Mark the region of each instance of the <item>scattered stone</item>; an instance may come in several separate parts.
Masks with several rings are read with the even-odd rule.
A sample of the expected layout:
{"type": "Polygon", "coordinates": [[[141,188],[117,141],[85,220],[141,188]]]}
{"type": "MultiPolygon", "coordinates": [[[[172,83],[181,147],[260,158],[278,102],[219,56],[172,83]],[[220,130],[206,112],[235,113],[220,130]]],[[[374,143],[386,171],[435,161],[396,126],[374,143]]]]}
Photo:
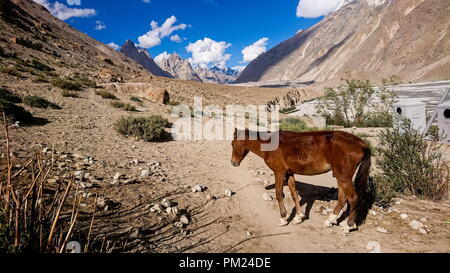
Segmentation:
{"type": "Polygon", "coordinates": [[[376,211],[372,210],[370,210],[370,213],[373,215],[377,215],[376,211]]]}
{"type": "Polygon", "coordinates": [[[162,209],[160,205],[158,204],[154,204],[150,209],[151,212],[154,213],[152,212],[157,212],[157,213],[162,211],[162,209]]]}
{"type": "Polygon", "coordinates": [[[376,230],[381,233],[388,233],[388,232],[385,228],[381,227],[377,227],[377,229],[376,230]]]}
{"type": "Polygon", "coordinates": [[[262,195],[263,199],[263,200],[268,201],[272,201],[273,199],[274,198],[270,195],[266,193],[265,193],[262,195]]]}
{"type": "Polygon", "coordinates": [[[180,218],[180,222],[186,225],[190,224],[189,223],[189,218],[185,215],[181,215],[180,218]]]}
{"type": "Polygon", "coordinates": [[[167,207],[166,209],[166,213],[169,214],[173,213],[172,212],[172,207],[167,207]]]}
{"type": "Polygon", "coordinates": [[[89,173],[85,173],[83,177],[84,177],[84,179],[88,180],[90,178],[91,174],[89,173]]]}
{"type": "Polygon", "coordinates": [[[421,217],[419,220],[422,222],[426,222],[427,221],[427,217],[421,217]]]}
{"type": "Polygon", "coordinates": [[[423,234],[427,234],[428,233],[426,229],[422,228],[419,228],[419,233],[423,234]]]}
{"type": "Polygon", "coordinates": [[[183,227],[183,223],[179,221],[178,221],[174,223],[174,226],[178,228],[182,228],[183,227]]]}
{"type": "Polygon", "coordinates": [[[225,196],[230,197],[234,194],[230,189],[226,189],[228,190],[225,190],[225,196]]]}
{"type": "Polygon", "coordinates": [[[164,198],[161,203],[162,206],[166,208],[170,207],[172,206],[172,202],[171,201],[164,198]]]}
{"type": "Polygon", "coordinates": [[[146,169],[147,170],[142,170],[141,173],[141,177],[146,177],[150,176],[150,170],[146,169]]]}
{"type": "Polygon", "coordinates": [[[263,180],[265,181],[263,182],[265,187],[271,186],[269,185],[271,184],[269,180],[265,179],[267,180],[263,180]]]}
{"type": "Polygon", "coordinates": [[[368,242],[368,243],[366,247],[367,250],[370,250],[370,253],[381,253],[381,246],[379,242],[377,241],[372,241],[368,242]]]}
{"type": "Polygon", "coordinates": [[[208,194],[207,193],[206,198],[207,201],[214,200],[216,199],[216,197],[210,194],[208,194]]]}
{"type": "Polygon", "coordinates": [[[400,213],[400,217],[404,220],[408,218],[408,215],[404,213],[402,213],[401,215],[400,213]]]}
{"type": "Polygon", "coordinates": [[[75,171],[74,174],[75,178],[80,179],[82,179],[84,175],[84,171],[80,170],[79,171],[75,171]]]}
{"type": "Polygon", "coordinates": [[[251,237],[252,235],[253,234],[249,231],[246,232],[246,233],[248,237],[251,237]]]}
{"type": "Polygon", "coordinates": [[[113,176],[114,181],[115,180],[119,180],[122,176],[122,174],[118,172],[113,176]]]}
{"type": "Polygon", "coordinates": [[[94,187],[93,186],[93,184],[88,182],[80,182],[80,186],[85,189],[90,188],[94,187]]]}
{"type": "Polygon", "coordinates": [[[192,187],[191,191],[194,193],[198,192],[202,192],[204,189],[205,188],[200,185],[194,185],[196,186],[192,187]]]}
{"type": "Polygon", "coordinates": [[[180,212],[177,206],[175,206],[171,208],[171,212],[175,215],[178,215],[180,212]]]}
{"type": "Polygon", "coordinates": [[[112,185],[116,185],[120,183],[118,180],[114,180],[109,183],[112,185]]]}
{"type": "Polygon", "coordinates": [[[57,183],[57,179],[53,179],[55,178],[51,179],[49,179],[46,181],[50,184],[54,184],[57,183]]]}
{"type": "Polygon", "coordinates": [[[412,220],[409,224],[413,229],[417,230],[421,228],[423,229],[424,226],[422,222],[416,220],[412,220]]]}

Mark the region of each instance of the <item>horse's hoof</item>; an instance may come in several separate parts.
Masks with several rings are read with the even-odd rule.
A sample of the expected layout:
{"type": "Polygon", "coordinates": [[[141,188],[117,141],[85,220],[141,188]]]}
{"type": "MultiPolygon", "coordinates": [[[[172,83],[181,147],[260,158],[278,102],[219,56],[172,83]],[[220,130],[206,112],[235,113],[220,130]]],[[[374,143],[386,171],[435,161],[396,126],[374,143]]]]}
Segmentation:
{"type": "Polygon", "coordinates": [[[282,218],[281,217],[280,222],[278,225],[282,227],[282,226],[286,226],[288,223],[288,221],[286,219],[282,218]]]}
{"type": "Polygon", "coordinates": [[[332,226],[337,224],[337,221],[338,215],[330,214],[330,215],[326,221],[325,219],[323,226],[326,227],[332,227],[332,226]]]}
{"type": "Polygon", "coordinates": [[[304,221],[303,220],[304,215],[296,215],[293,220],[292,223],[295,224],[300,224],[304,221]]]}
{"type": "Polygon", "coordinates": [[[346,223],[342,225],[343,229],[343,231],[345,234],[349,234],[352,231],[357,230],[357,226],[358,225],[354,224],[351,226],[350,226],[346,223]]]}

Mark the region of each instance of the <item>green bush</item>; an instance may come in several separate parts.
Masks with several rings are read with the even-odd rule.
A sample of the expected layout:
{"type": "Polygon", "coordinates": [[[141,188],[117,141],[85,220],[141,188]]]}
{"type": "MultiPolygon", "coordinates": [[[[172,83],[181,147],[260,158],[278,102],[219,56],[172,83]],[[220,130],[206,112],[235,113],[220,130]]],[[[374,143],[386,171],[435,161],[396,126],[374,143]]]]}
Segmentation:
{"type": "Polygon", "coordinates": [[[130,100],[138,103],[142,103],[142,100],[136,97],[131,97],[130,100]]]}
{"type": "Polygon", "coordinates": [[[81,86],[89,87],[90,88],[96,88],[97,86],[96,82],[88,77],[86,76],[84,76],[76,75],[72,77],[72,80],[76,83],[81,86]]]}
{"type": "Polygon", "coordinates": [[[16,43],[32,49],[39,51],[43,48],[43,45],[41,43],[37,42],[36,43],[30,40],[31,39],[24,38],[26,39],[21,38],[17,38],[16,41],[18,42],[16,43]]]}
{"type": "Polygon", "coordinates": [[[37,96],[28,96],[23,99],[23,103],[26,105],[37,108],[48,108],[59,109],[61,108],[57,105],[41,97],[37,96]]]}
{"type": "Polygon", "coordinates": [[[81,85],[72,80],[64,79],[58,77],[51,81],[53,85],[62,89],[71,90],[81,90],[81,85]]]}
{"type": "Polygon", "coordinates": [[[17,68],[9,67],[2,67],[1,69],[0,67],[0,72],[11,75],[11,76],[20,77],[20,73],[15,69],[17,68]]]}
{"type": "Polygon", "coordinates": [[[301,132],[310,131],[316,129],[314,128],[309,128],[306,123],[302,120],[295,118],[284,118],[286,119],[282,119],[280,123],[280,130],[284,131],[301,132]]]}
{"type": "Polygon", "coordinates": [[[293,113],[298,111],[296,107],[295,106],[291,106],[293,107],[290,107],[282,109],[279,110],[279,113],[286,114],[288,114],[293,113]]]}
{"type": "Polygon", "coordinates": [[[37,59],[33,59],[31,63],[31,67],[32,67],[38,70],[43,71],[54,71],[54,69],[45,64],[44,64],[38,60],[37,59]]]}
{"type": "Polygon", "coordinates": [[[18,96],[10,92],[4,88],[1,88],[0,86],[0,99],[11,102],[12,103],[21,103],[22,101],[22,99],[18,96]]]}
{"type": "Polygon", "coordinates": [[[124,110],[127,111],[136,111],[136,108],[133,106],[127,103],[125,103],[118,101],[112,101],[110,104],[115,108],[119,108],[124,110]]]}
{"type": "Polygon", "coordinates": [[[448,194],[449,169],[440,144],[434,141],[428,141],[424,140],[422,134],[414,129],[408,119],[403,119],[392,129],[387,129],[379,135],[380,143],[377,149],[378,156],[377,163],[381,171],[375,182],[375,188],[380,190],[376,191],[375,197],[378,201],[382,200],[384,204],[390,203],[389,201],[396,193],[411,194],[436,200],[446,199],[448,194]]]}
{"type": "Polygon", "coordinates": [[[318,107],[319,111],[326,119],[327,125],[337,125],[347,127],[392,127],[392,117],[390,111],[395,100],[394,92],[385,88],[381,88],[377,91],[369,80],[357,80],[352,79],[343,81],[345,82],[335,88],[327,88],[325,96],[321,99],[321,103],[318,107]]]}
{"type": "Polygon", "coordinates": [[[19,122],[26,124],[28,124],[34,121],[32,114],[20,106],[18,106],[9,101],[2,99],[0,99],[0,112],[4,111],[8,121],[12,123],[19,122]]]}
{"type": "Polygon", "coordinates": [[[157,116],[153,115],[148,117],[122,117],[115,122],[114,126],[115,130],[123,135],[129,136],[133,136],[140,140],[149,141],[159,141],[163,140],[167,138],[167,133],[164,129],[170,125],[167,119],[162,118],[161,116],[157,116]]]}
{"type": "Polygon", "coordinates": [[[75,92],[67,90],[63,90],[61,94],[62,94],[63,97],[65,97],[78,98],[79,97],[77,92],[75,92]]]}
{"type": "Polygon", "coordinates": [[[108,91],[104,90],[98,90],[100,91],[96,91],[95,94],[100,96],[105,99],[114,99],[114,100],[118,98],[112,93],[108,91]]]}

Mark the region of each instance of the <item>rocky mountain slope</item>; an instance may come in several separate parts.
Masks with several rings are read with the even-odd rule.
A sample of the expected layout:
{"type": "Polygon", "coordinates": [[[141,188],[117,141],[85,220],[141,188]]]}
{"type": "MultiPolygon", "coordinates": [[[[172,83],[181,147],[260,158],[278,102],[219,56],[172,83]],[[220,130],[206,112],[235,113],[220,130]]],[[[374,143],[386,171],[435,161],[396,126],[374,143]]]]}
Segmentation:
{"type": "Polygon", "coordinates": [[[162,58],[156,62],[163,70],[171,74],[175,78],[185,80],[189,80],[201,82],[202,81],[192,67],[189,61],[181,58],[178,54],[174,53],[165,58],[162,58]]]}
{"type": "Polygon", "coordinates": [[[154,61],[147,51],[148,50],[138,48],[131,40],[127,40],[120,50],[124,55],[132,59],[154,75],[172,78],[173,76],[169,73],[160,68],[154,61]]]}
{"type": "Polygon", "coordinates": [[[203,82],[212,83],[229,84],[234,83],[237,78],[238,73],[233,70],[229,68],[223,69],[217,67],[207,68],[203,68],[199,66],[195,69],[196,72],[203,82]]]}
{"type": "Polygon", "coordinates": [[[394,0],[379,1],[367,0],[356,0],[346,4],[314,26],[281,43],[252,61],[242,73],[236,82],[294,81],[305,82],[313,80],[319,82],[334,80],[347,76],[357,77],[378,80],[395,76],[406,82],[450,79],[450,4],[448,0],[412,0],[408,1],[394,0]]]}

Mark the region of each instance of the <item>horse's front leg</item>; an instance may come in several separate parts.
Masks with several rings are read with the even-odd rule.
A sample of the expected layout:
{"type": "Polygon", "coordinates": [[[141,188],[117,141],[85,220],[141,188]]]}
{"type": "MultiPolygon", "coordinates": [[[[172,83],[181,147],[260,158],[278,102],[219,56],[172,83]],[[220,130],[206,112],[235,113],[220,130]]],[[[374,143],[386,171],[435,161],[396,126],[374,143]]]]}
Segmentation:
{"type": "Polygon", "coordinates": [[[298,224],[302,223],[303,219],[305,216],[302,211],[301,208],[300,203],[300,199],[298,193],[295,179],[294,175],[289,175],[288,178],[288,184],[291,195],[295,205],[296,213],[292,223],[294,224],[298,224]]]}
{"type": "Polygon", "coordinates": [[[283,190],[285,174],[284,172],[276,172],[274,173],[275,179],[276,197],[279,205],[281,218],[279,224],[280,226],[284,226],[288,224],[286,217],[287,219],[287,214],[283,199],[283,190]]]}

